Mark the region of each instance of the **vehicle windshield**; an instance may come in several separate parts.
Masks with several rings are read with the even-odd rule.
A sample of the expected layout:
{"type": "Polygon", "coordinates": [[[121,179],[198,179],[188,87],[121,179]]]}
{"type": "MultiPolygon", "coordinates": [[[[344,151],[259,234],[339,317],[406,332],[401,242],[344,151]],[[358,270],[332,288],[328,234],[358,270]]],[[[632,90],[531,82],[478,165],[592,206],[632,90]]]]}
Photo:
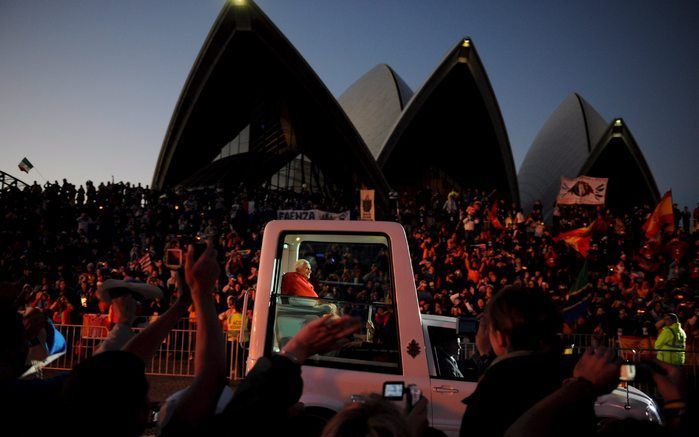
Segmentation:
{"type": "Polygon", "coordinates": [[[287,233],[281,237],[273,297],[274,313],[270,351],[277,352],[308,322],[326,314],[332,314],[336,316],[351,315],[362,320],[360,332],[348,338],[341,349],[321,356],[312,357],[306,364],[392,373],[400,373],[397,320],[394,302],[394,293],[387,239],[384,235],[287,233]]]}

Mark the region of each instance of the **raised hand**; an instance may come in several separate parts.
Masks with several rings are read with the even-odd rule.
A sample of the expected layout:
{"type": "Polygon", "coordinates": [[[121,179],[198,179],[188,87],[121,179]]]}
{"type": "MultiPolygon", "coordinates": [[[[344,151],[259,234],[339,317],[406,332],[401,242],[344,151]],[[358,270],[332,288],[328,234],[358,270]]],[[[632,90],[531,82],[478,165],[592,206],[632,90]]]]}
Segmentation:
{"type": "Polygon", "coordinates": [[[176,303],[186,308],[192,304],[192,297],[190,288],[185,279],[185,275],[180,268],[176,273],[176,285],[178,293],[177,299],[176,303]]]}
{"type": "Polygon", "coordinates": [[[686,399],[686,387],[684,375],[681,366],[675,366],[655,359],[654,363],[665,371],[664,373],[656,371],[652,372],[653,379],[656,384],[658,391],[665,401],[671,400],[686,399]]]}
{"type": "MultiPolygon", "coordinates": [[[[422,395],[418,401],[407,414],[407,420],[410,426],[410,429],[414,430],[414,435],[423,435],[429,424],[428,421],[428,400],[422,395]]],[[[407,396],[408,400],[411,396],[407,396]]]]}
{"type": "Polygon", "coordinates": [[[360,326],[360,321],[347,315],[342,317],[336,317],[331,314],[326,314],[324,316],[312,321],[303,327],[286,345],[283,349],[282,353],[290,353],[301,362],[305,361],[309,357],[316,354],[330,351],[339,348],[342,341],[349,335],[359,330],[360,326]]]}
{"type": "Polygon", "coordinates": [[[192,293],[192,297],[195,301],[203,296],[209,296],[220,273],[220,268],[217,261],[217,253],[211,240],[207,240],[207,246],[205,250],[198,259],[194,260],[194,248],[191,244],[188,248],[185,259],[185,280],[192,293]]]}
{"type": "Polygon", "coordinates": [[[585,379],[591,383],[596,394],[601,395],[609,393],[618,385],[619,379],[620,366],[613,350],[609,349],[601,348],[595,351],[591,348],[588,348],[576,365],[573,372],[573,377],[585,379]]]}

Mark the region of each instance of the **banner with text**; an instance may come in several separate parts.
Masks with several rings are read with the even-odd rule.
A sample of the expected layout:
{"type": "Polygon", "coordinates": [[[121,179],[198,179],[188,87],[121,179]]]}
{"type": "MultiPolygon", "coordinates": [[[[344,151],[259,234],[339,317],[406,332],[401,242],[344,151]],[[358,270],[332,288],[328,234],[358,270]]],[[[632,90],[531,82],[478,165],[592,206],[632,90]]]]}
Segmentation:
{"type": "Polygon", "coordinates": [[[277,219],[282,220],[350,220],[350,211],[346,211],[338,213],[329,212],[316,209],[309,210],[277,210],[277,219]]]}
{"type": "Polygon", "coordinates": [[[367,220],[371,221],[375,220],[375,191],[372,189],[361,189],[360,192],[360,220],[367,220]]]}
{"type": "Polygon", "coordinates": [[[562,176],[559,193],[557,197],[557,203],[560,205],[573,205],[577,204],[594,205],[604,205],[605,201],[608,179],[606,178],[597,178],[582,176],[575,178],[569,178],[562,176]]]}

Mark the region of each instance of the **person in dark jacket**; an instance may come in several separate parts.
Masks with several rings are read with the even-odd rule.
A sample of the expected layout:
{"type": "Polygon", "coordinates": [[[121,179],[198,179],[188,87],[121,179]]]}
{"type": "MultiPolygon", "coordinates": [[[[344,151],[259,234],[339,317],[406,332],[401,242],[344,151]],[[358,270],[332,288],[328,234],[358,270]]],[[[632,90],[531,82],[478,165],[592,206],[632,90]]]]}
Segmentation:
{"type": "Polygon", "coordinates": [[[560,387],[562,378],[560,374],[558,336],[562,328],[562,319],[554,304],[548,296],[536,290],[507,286],[493,297],[487,308],[488,332],[491,345],[497,357],[487,369],[481,378],[476,389],[464,402],[467,406],[462,420],[460,436],[502,436],[511,424],[536,403],[560,387]]]}

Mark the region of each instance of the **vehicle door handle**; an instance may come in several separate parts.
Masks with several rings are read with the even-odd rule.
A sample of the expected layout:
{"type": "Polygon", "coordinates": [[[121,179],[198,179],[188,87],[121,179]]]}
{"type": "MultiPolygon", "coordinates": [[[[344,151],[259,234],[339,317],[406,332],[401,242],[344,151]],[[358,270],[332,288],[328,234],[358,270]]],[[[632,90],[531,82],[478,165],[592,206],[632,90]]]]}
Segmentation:
{"type": "Polygon", "coordinates": [[[437,387],[433,387],[433,391],[439,393],[458,393],[459,391],[458,389],[451,387],[442,385],[442,386],[437,387]]]}

